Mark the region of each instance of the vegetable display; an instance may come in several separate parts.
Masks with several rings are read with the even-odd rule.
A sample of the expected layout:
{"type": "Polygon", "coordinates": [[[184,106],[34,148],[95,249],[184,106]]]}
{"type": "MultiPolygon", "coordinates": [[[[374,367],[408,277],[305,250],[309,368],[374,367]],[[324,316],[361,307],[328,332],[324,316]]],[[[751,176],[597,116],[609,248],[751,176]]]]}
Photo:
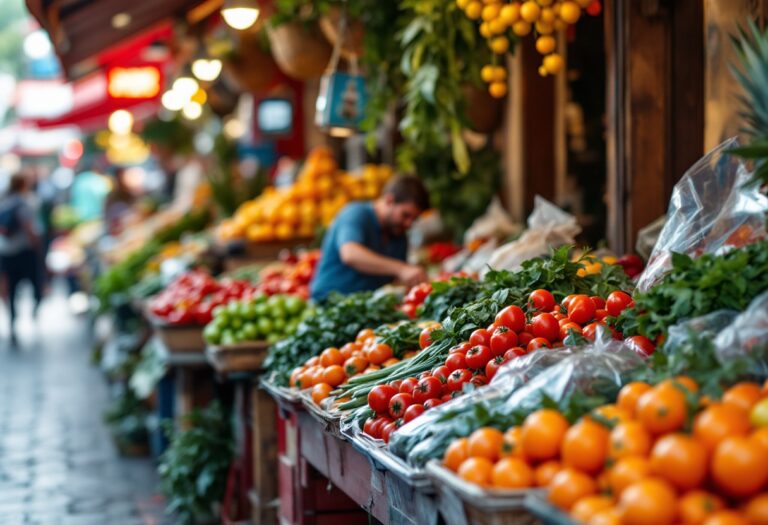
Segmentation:
{"type": "Polygon", "coordinates": [[[213,311],[213,319],[205,328],[203,334],[206,341],[211,344],[232,344],[250,341],[265,341],[273,343],[288,335],[294,333],[301,319],[310,311],[305,300],[295,296],[274,295],[269,297],[262,294],[257,294],[249,299],[231,301],[225,305],[217,306],[213,311]]]}

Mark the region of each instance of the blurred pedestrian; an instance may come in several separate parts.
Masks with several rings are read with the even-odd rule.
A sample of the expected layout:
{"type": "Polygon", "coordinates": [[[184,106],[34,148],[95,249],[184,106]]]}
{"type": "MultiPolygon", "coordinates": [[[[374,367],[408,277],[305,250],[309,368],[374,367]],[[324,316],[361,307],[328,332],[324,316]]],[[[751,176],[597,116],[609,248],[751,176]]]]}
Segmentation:
{"type": "Polygon", "coordinates": [[[11,179],[7,193],[0,201],[0,271],[6,280],[8,293],[7,298],[10,320],[11,343],[14,347],[17,343],[15,322],[17,317],[17,307],[16,300],[19,285],[24,281],[29,281],[33,288],[35,303],[34,310],[35,316],[42,299],[42,282],[40,268],[41,238],[37,230],[34,212],[30,206],[27,194],[30,188],[30,181],[22,174],[15,174],[11,179]]]}
{"type": "Polygon", "coordinates": [[[115,235],[119,234],[122,229],[122,222],[125,217],[130,214],[135,198],[131,191],[126,179],[126,170],[122,167],[117,167],[114,174],[113,187],[106,199],[104,209],[104,221],[107,231],[111,234],[115,235]]]}

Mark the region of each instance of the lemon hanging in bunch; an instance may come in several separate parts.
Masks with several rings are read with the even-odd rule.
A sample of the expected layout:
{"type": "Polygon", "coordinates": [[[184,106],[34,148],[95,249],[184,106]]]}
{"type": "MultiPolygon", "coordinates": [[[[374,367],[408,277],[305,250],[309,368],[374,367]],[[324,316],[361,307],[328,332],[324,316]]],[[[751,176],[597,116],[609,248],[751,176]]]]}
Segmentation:
{"type": "Polygon", "coordinates": [[[531,32],[532,28],[531,24],[523,20],[520,20],[514,24],[513,23],[512,29],[513,33],[518,36],[522,37],[527,35],[531,32]]]}
{"type": "Polygon", "coordinates": [[[509,49],[509,40],[505,37],[499,36],[492,39],[489,44],[490,49],[496,54],[501,55],[506,53],[509,49]]]}
{"type": "Polygon", "coordinates": [[[520,15],[522,19],[529,23],[533,24],[538,20],[541,10],[540,6],[536,1],[532,0],[528,0],[524,3],[523,3],[520,9],[520,15]]]}
{"type": "Polygon", "coordinates": [[[543,61],[543,66],[547,73],[553,75],[559,73],[563,69],[564,65],[564,60],[560,54],[553,53],[546,56],[543,61]]]}
{"type": "Polygon", "coordinates": [[[494,82],[490,84],[489,91],[492,97],[497,98],[503,98],[507,93],[507,84],[504,82],[494,82]]]}
{"type": "Polygon", "coordinates": [[[539,37],[536,41],[536,48],[539,53],[543,55],[547,55],[555,51],[556,47],[556,41],[554,37],[549,35],[545,35],[539,37]]]}
{"type": "Polygon", "coordinates": [[[483,6],[478,0],[474,0],[468,4],[465,10],[466,16],[472,20],[476,20],[481,17],[483,6]]]}
{"type": "Polygon", "coordinates": [[[502,7],[500,13],[500,18],[502,22],[508,26],[511,26],[515,23],[520,19],[520,12],[521,8],[519,2],[513,2],[502,7]]]}
{"type": "Polygon", "coordinates": [[[581,13],[581,9],[577,3],[573,1],[569,0],[564,2],[560,5],[559,18],[567,24],[572,25],[576,23],[580,17],[581,13]]]}

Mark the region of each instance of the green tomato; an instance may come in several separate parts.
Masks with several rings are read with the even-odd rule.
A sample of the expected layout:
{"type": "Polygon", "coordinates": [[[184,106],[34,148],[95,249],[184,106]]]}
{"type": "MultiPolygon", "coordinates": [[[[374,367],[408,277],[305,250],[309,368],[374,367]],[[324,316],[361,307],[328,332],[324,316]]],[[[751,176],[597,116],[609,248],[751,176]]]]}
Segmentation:
{"type": "Polygon", "coordinates": [[[228,312],[226,306],[222,305],[218,305],[212,310],[212,314],[215,320],[216,319],[226,319],[228,316],[228,312]]]}
{"type": "Polygon", "coordinates": [[[235,317],[240,315],[240,301],[232,301],[228,303],[226,307],[228,312],[229,312],[230,316],[235,317]]]}
{"type": "Polygon", "coordinates": [[[256,304],[261,304],[266,302],[268,298],[268,296],[267,295],[263,293],[259,293],[259,294],[254,295],[253,300],[256,304]]]}
{"type": "Polygon", "coordinates": [[[258,318],[257,324],[259,333],[263,336],[266,336],[272,333],[273,329],[273,322],[269,318],[265,317],[258,318]]]}
{"type": "Polygon", "coordinates": [[[276,308],[284,309],[285,303],[285,296],[279,294],[269,297],[266,304],[272,308],[278,307],[276,308]]]}
{"type": "Polygon", "coordinates": [[[252,302],[247,305],[245,309],[245,313],[244,317],[247,319],[251,320],[255,320],[258,316],[257,311],[257,305],[252,302]]]}
{"type": "Polygon", "coordinates": [[[284,319],[280,318],[274,318],[272,321],[272,332],[277,334],[281,334],[285,333],[286,323],[284,319]]]}
{"type": "Polygon", "coordinates": [[[268,316],[270,312],[270,308],[268,307],[266,303],[262,302],[261,303],[257,303],[255,307],[256,314],[259,318],[268,316]]]}
{"type": "Polygon", "coordinates": [[[295,296],[288,296],[285,300],[285,308],[287,313],[291,316],[296,316],[304,309],[305,305],[304,301],[300,298],[295,296]]]}
{"type": "Polygon", "coordinates": [[[227,330],[221,334],[221,344],[228,345],[234,344],[236,342],[235,337],[233,332],[229,330],[227,330]]]}
{"type": "Polygon", "coordinates": [[[258,328],[256,324],[252,322],[248,322],[243,326],[242,331],[244,335],[244,340],[255,340],[258,335],[258,328]]]}
{"type": "Polygon", "coordinates": [[[238,317],[234,318],[230,321],[230,327],[234,330],[238,330],[243,326],[243,322],[242,318],[238,317]]]}
{"type": "Polygon", "coordinates": [[[292,319],[286,323],[285,329],[285,333],[289,335],[295,333],[297,329],[299,323],[299,319],[292,319]]]}
{"type": "Polygon", "coordinates": [[[279,341],[282,337],[280,334],[272,333],[268,335],[266,339],[269,344],[273,344],[279,341]]]}
{"type": "Polygon", "coordinates": [[[211,323],[206,326],[203,332],[204,338],[206,341],[212,344],[219,344],[221,337],[221,331],[219,327],[211,323]]]}

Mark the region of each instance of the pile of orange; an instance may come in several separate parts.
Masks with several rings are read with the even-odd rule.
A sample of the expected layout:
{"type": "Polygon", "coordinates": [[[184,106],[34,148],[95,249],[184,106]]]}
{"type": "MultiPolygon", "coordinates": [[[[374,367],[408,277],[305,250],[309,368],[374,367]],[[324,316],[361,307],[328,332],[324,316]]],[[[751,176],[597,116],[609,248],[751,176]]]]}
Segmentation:
{"type": "Polygon", "coordinates": [[[673,524],[734,525],[768,525],[768,389],[756,383],[744,382],[729,388],[718,402],[699,395],[697,383],[684,375],[653,385],[635,381],[623,387],[615,404],[602,406],[572,425],[556,410],[544,409],[530,414],[521,425],[503,432],[493,428],[480,428],[468,437],[455,440],[446,451],[443,464],[467,481],[488,487],[510,489],[545,487],[551,503],[569,514],[576,522],[592,525],[669,525],[673,524]]]}
{"type": "MultiPolygon", "coordinates": [[[[355,340],[344,345],[340,348],[327,348],[318,356],[310,358],[305,364],[293,370],[290,377],[290,386],[302,389],[312,388],[312,399],[318,404],[329,396],[332,391],[338,386],[345,383],[349,378],[391,366],[401,360],[394,355],[394,351],[388,344],[378,341],[373,329],[367,328],[360,331],[355,340]]],[[[402,354],[402,361],[418,354],[418,348],[402,354]]]]}
{"type": "Polygon", "coordinates": [[[313,236],[318,225],[328,225],[342,208],[350,201],[377,198],[384,184],[393,174],[391,167],[384,165],[366,165],[358,176],[341,171],[328,148],[316,148],[309,155],[293,185],[281,188],[269,187],[258,197],[241,205],[232,218],[221,223],[218,233],[223,240],[230,240],[244,237],[253,242],[282,241],[313,236]]]}

